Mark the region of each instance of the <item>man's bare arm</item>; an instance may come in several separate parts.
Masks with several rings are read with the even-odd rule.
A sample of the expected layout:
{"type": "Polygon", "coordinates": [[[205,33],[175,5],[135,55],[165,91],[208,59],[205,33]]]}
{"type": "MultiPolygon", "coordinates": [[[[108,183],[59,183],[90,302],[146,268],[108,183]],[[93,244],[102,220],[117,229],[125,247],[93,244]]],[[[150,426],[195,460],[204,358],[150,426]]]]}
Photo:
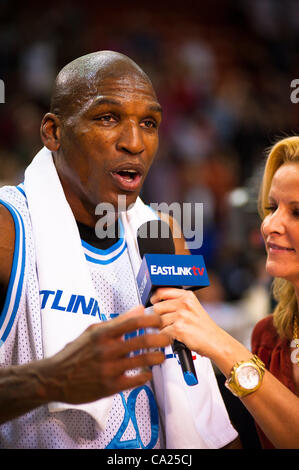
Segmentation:
{"type": "Polygon", "coordinates": [[[183,234],[179,225],[177,221],[172,217],[168,214],[159,211],[159,215],[162,221],[166,222],[169,226],[172,234],[175,247],[175,253],[178,254],[190,254],[190,252],[186,246],[186,243],[183,234]]]}
{"type": "Polygon", "coordinates": [[[13,261],[15,238],[15,231],[14,222],[12,217],[9,211],[2,205],[0,205],[0,316],[3,309],[4,304],[7,290],[9,282],[13,261]]]}

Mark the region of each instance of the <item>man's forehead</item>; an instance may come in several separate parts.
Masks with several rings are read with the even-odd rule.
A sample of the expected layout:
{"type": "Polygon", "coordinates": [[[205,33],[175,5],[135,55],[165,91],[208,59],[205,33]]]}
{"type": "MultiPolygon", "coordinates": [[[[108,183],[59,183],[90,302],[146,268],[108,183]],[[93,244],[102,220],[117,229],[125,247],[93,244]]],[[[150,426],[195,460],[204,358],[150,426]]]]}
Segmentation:
{"type": "Polygon", "coordinates": [[[157,102],[157,97],[151,82],[145,79],[141,76],[137,74],[131,73],[123,74],[111,75],[104,78],[101,76],[95,77],[94,86],[94,91],[97,96],[103,96],[113,94],[118,94],[122,95],[129,94],[131,95],[140,93],[157,102]]]}
{"type": "Polygon", "coordinates": [[[150,107],[155,111],[161,112],[161,107],[157,99],[156,94],[151,83],[139,76],[123,74],[125,75],[111,76],[104,78],[100,77],[95,78],[88,88],[88,92],[84,94],[84,109],[101,105],[121,105],[130,102],[138,101],[145,106],[150,107]]]}
{"type": "Polygon", "coordinates": [[[133,99],[138,95],[147,100],[157,103],[157,97],[151,82],[145,72],[136,64],[132,60],[121,54],[109,52],[91,54],[78,59],[67,65],[60,73],[57,78],[52,108],[62,110],[62,103],[66,107],[70,106],[71,111],[77,110],[89,104],[100,96],[118,96],[123,99],[133,99]]]}

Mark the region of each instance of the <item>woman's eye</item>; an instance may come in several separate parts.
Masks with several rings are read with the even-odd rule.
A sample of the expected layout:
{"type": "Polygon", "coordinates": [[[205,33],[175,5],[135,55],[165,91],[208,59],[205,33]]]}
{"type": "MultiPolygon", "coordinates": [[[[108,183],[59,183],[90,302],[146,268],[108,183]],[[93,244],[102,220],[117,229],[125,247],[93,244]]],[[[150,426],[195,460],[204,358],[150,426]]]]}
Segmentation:
{"type": "Polygon", "coordinates": [[[275,211],[277,208],[277,206],[272,205],[268,205],[270,206],[265,207],[265,211],[268,212],[275,212],[275,211]]]}

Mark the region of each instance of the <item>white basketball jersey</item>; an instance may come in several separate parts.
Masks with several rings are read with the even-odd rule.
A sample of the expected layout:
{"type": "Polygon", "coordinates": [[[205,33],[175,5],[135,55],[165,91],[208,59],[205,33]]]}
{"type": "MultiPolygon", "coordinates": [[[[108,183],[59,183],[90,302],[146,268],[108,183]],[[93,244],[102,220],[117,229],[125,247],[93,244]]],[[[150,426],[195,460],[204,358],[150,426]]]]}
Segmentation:
{"type": "MultiPolygon", "coordinates": [[[[54,413],[50,413],[47,406],[43,406],[0,426],[0,448],[70,448],[98,449],[109,448],[116,449],[161,448],[161,429],[158,411],[151,385],[149,382],[142,387],[116,394],[105,431],[101,432],[93,418],[85,412],[73,409],[54,413]]],[[[31,223],[23,186],[15,187],[5,187],[0,190],[0,203],[7,207],[14,219],[16,235],[15,252],[11,277],[4,308],[0,316],[0,367],[22,364],[43,358],[41,327],[42,304],[53,302],[52,308],[58,305],[57,294],[44,292],[40,294],[36,270],[35,251],[31,223]]],[[[134,276],[128,256],[125,238],[121,236],[115,244],[106,250],[100,250],[82,241],[82,245],[99,302],[95,309],[94,304],[88,305],[71,298],[67,299],[68,311],[70,315],[92,314],[98,316],[99,321],[106,321],[129,310],[139,304],[134,276]]]]}

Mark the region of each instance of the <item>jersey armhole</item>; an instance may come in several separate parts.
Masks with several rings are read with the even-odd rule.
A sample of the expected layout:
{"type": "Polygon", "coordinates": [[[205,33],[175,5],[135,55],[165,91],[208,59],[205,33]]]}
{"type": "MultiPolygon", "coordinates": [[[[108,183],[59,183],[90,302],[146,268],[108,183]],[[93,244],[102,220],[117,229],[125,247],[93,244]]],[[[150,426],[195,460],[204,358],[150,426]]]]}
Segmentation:
{"type": "Polygon", "coordinates": [[[0,204],[9,210],[14,222],[15,228],[15,240],[13,260],[10,277],[3,308],[0,314],[0,348],[7,338],[11,330],[19,307],[24,282],[25,262],[26,257],[25,236],[24,224],[21,216],[17,209],[9,203],[0,199],[0,204]]]}

